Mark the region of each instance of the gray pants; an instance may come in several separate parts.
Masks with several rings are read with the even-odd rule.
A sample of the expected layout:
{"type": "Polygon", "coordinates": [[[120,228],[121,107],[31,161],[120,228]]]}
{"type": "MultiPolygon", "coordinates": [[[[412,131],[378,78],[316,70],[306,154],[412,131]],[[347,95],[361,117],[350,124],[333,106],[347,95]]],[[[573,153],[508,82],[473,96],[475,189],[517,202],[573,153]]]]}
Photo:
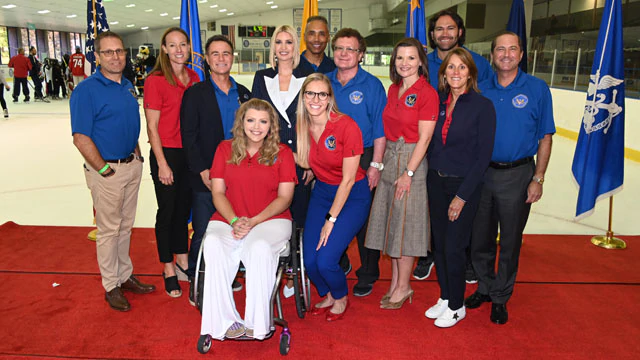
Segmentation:
{"type": "Polygon", "coordinates": [[[531,209],[531,204],[526,204],[527,194],[527,189],[531,181],[535,168],[535,162],[509,169],[500,169],[488,168],[486,173],[477,213],[474,222],[471,244],[471,253],[472,263],[478,278],[478,292],[490,296],[493,303],[503,304],[507,302],[512,295],[517,273],[523,232],[531,209]],[[498,268],[497,273],[495,269],[497,250],[496,239],[499,228],[500,236],[498,268]]]}

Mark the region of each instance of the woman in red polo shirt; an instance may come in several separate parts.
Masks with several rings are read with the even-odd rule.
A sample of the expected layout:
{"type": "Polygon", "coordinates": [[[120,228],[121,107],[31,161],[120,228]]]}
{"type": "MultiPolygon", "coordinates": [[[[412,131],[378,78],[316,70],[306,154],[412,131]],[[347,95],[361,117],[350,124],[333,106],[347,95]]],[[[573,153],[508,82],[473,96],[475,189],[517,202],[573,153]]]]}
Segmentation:
{"type": "Polygon", "coordinates": [[[415,38],[406,38],[397,43],[392,53],[390,69],[390,77],[393,83],[389,88],[387,104],[383,113],[383,123],[387,142],[383,162],[385,166],[373,202],[366,238],[366,247],[382,251],[392,257],[392,277],[389,289],[380,301],[382,309],[399,309],[407,299],[411,299],[414,293],[409,283],[415,257],[426,256],[429,245],[429,217],[426,186],[427,166],[425,155],[433,134],[438,112],[438,93],[428,82],[428,69],[426,56],[421,44],[415,38]]]}
{"type": "Polygon", "coordinates": [[[148,136],[151,147],[150,158],[150,165],[158,206],[155,228],[156,239],[160,262],[164,264],[163,273],[166,293],[171,297],[179,297],[182,293],[176,272],[181,276],[181,280],[187,281],[186,270],[188,266],[188,223],[191,207],[191,192],[188,179],[188,170],[180,132],[180,107],[184,91],[193,84],[200,81],[198,75],[192,70],[186,67],[190,54],[190,43],[187,35],[182,29],[175,27],[166,30],[162,37],[161,51],[155,66],[145,82],[144,105],[148,136]]]}
{"type": "Polygon", "coordinates": [[[315,73],[308,76],[303,84],[299,97],[297,115],[297,159],[299,166],[312,169],[317,180],[311,194],[304,230],[303,252],[305,265],[309,277],[316,287],[320,296],[325,298],[313,307],[311,314],[316,315],[326,314],[326,321],[333,321],[341,319],[349,305],[347,296],[348,292],[346,277],[339,264],[340,257],[366,220],[371,200],[370,192],[365,172],[359,165],[360,157],[363,153],[363,143],[361,131],[356,122],[347,116],[338,112],[330,81],[324,74],[315,73]]]}
{"type": "Polygon", "coordinates": [[[206,264],[203,297],[201,335],[211,335],[214,339],[235,338],[243,335],[262,340],[270,331],[270,298],[275,282],[279,254],[291,236],[292,220],[289,208],[297,179],[293,154],[289,147],[280,143],[278,115],[268,102],[254,98],[243,104],[237,111],[233,131],[234,139],[222,142],[217,148],[210,173],[214,205],[216,210],[209,223],[203,242],[204,259],[206,264]],[[237,312],[231,287],[241,260],[246,268],[246,299],[244,322],[237,312]]]}

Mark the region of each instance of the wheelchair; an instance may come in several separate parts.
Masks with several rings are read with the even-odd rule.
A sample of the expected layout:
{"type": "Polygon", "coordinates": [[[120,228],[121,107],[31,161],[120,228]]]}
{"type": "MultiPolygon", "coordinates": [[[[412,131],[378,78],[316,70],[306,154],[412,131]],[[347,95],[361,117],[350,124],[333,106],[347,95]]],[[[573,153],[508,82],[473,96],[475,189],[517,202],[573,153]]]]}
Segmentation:
{"type": "MultiPolygon", "coordinates": [[[[283,328],[280,335],[279,348],[281,355],[287,355],[290,349],[291,332],[283,314],[280,292],[282,285],[283,274],[289,274],[293,281],[294,287],[294,295],[297,314],[302,320],[311,307],[311,293],[310,282],[305,273],[304,267],[302,230],[293,221],[291,238],[280,252],[275,283],[271,294],[270,321],[271,325],[269,333],[265,336],[264,340],[270,339],[275,333],[277,325],[283,328]]],[[[194,282],[194,295],[197,309],[202,313],[205,267],[206,266],[203,255],[204,240],[200,246],[194,282]]],[[[206,354],[212,346],[213,338],[207,334],[199,337],[197,345],[198,351],[202,354],[206,354]]],[[[246,341],[255,339],[245,336],[226,340],[235,340],[246,341]]]]}

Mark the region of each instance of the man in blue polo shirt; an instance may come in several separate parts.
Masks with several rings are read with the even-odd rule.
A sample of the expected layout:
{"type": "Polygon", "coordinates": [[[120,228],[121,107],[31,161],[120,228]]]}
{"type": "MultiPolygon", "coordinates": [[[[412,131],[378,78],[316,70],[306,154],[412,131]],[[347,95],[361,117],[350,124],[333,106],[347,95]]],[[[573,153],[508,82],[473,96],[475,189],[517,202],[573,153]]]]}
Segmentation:
{"type": "MultiPolygon", "coordinates": [[[[439,85],[438,72],[443,60],[450,51],[458,47],[463,47],[466,36],[466,31],[463,20],[457,13],[451,10],[442,10],[430,18],[428,27],[430,47],[435,51],[427,54],[430,84],[437,89],[439,85]]],[[[490,78],[493,74],[490,64],[485,58],[478,54],[467,49],[471,54],[478,71],[478,83],[490,78]]],[[[420,258],[416,267],[413,273],[414,278],[421,280],[428,278],[434,265],[433,256],[430,252],[427,257],[420,258]]],[[[466,283],[476,283],[477,279],[469,259],[466,268],[465,277],[466,283]]]]}
{"type": "Polygon", "coordinates": [[[328,20],[322,16],[313,16],[308,18],[305,30],[304,39],[307,49],[300,55],[300,65],[311,68],[313,72],[318,72],[326,74],[334,70],[336,67],[333,61],[328,57],[324,53],[328,43],[329,37],[328,20]]]}
{"type": "Polygon", "coordinates": [[[155,290],[155,286],[141,283],[133,274],[133,267],[129,254],[131,231],[134,223],[143,162],[138,143],[140,128],[139,108],[135,91],[131,83],[122,76],[125,63],[126,51],[120,36],[112,32],[105,32],[98,35],[95,41],[95,51],[98,55],[100,65],[95,73],[76,87],[70,99],[70,108],[73,142],[85,160],[84,168],[86,181],[91,192],[98,231],[96,240],[97,258],[105,291],[105,298],[111,308],[120,311],[130,311],[130,304],[124,296],[122,290],[144,295],[155,290]]]}
{"type": "MultiPolygon", "coordinates": [[[[359,126],[363,137],[364,153],[361,157],[360,165],[367,173],[370,189],[372,190],[377,186],[383,166],[382,161],[386,142],[382,120],[382,113],[386,104],[386,93],[380,80],[362,69],[359,65],[363,58],[366,48],[366,41],[356,29],[344,28],[336,33],[332,41],[332,45],[334,52],[334,59],[337,69],[327,75],[331,81],[337,104],[340,111],[354,119],[359,126]]],[[[368,249],[364,245],[368,219],[357,235],[358,247],[362,266],[356,272],[359,281],[354,287],[353,292],[354,296],[367,296],[372,292],[373,284],[379,277],[379,263],[380,251],[368,249]]]]}
{"type": "Polygon", "coordinates": [[[497,74],[479,85],[483,95],[493,101],[497,116],[495,140],[491,163],[486,172],[479,206],[473,226],[471,245],[471,258],[479,280],[477,291],[465,300],[465,306],[469,309],[477,308],[485,302],[492,302],[491,321],[497,324],[504,324],[509,320],[506,305],[512,294],[516,279],[523,232],[533,203],[542,197],[544,177],[551,153],[552,136],[555,132],[551,93],[545,82],[520,71],[518,66],[524,52],[520,38],[514,33],[505,31],[497,36],[491,46],[492,58],[497,74]],[[499,226],[500,232],[500,245],[498,265],[496,270],[496,238],[499,226]]]}

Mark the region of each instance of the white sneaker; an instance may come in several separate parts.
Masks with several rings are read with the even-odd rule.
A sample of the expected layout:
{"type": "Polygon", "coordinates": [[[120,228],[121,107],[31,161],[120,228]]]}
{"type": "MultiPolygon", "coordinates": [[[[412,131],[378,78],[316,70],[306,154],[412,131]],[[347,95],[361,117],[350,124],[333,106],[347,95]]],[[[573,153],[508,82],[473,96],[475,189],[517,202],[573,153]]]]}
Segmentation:
{"type": "Polygon", "coordinates": [[[283,294],[285,298],[289,298],[293,296],[295,293],[294,288],[292,287],[287,287],[286,284],[283,288],[283,294]]]}
{"type": "Polygon", "coordinates": [[[430,319],[436,319],[440,317],[446,310],[448,307],[448,300],[444,300],[440,298],[439,298],[436,304],[431,307],[425,312],[425,316],[430,319]]]}
{"type": "Polygon", "coordinates": [[[441,328],[446,328],[451,327],[457,324],[460,320],[464,319],[466,315],[466,311],[464,305],[462,307],[456,310],[452,310],[447,307],[443,314],[435,320],[434,325],[441,328]]]}

